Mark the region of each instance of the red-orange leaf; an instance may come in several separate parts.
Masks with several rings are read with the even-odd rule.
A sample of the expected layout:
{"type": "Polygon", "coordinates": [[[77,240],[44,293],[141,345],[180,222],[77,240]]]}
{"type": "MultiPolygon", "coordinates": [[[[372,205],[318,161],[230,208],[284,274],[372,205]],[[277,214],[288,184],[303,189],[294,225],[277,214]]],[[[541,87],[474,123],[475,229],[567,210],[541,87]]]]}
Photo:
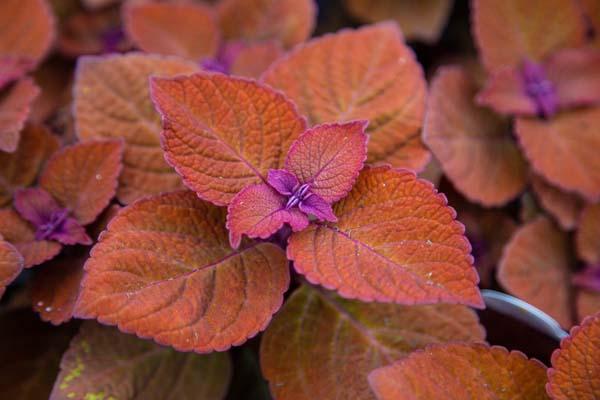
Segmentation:
{"type": "Polygon", "coordinates": [[[162,195],[139,201],[122,210],[111,222],[92,251],[92,255],[85,265],[86,272],[76,307],[76,317],[97,318],[100,322],[118,326],[122,331],[134,333],[141,337],[150,337],[162,344],[168,344],[182,351],[209,352],[215,350],[221,351],[240,344],[266,327],[273,313],[280,307],[289,283],[289,273],[284,253],[276,246],[269,243],[251,243],[236,252],[229,247],[225,221],[225,209],[215,207],[201,200],[192,192],[185,191],[162,195]]]}
{"type": "Polygon", "coordinates": [[[65,353],[60,364],[60,371],[50,397],[51,400],[91,399],[143,399],[147,400],[180,399],[215,400],[223,399],[227,391],[231,374],[230,357],[225,353],[216,353],[205,355],[179,353],[173,350],[122,333],[112,327],[104,327],[93,322],[85,322],[65,353]]]}
{"type": "Polygon", "coordinates": [[[74,145],[63,149],[52,157],[48,162],[40,178],[40,186],[53,196],[61,205],[69,209],[81,225],[86,225],[94,221],[114,196],[117,188],[118,178],[122,167],[121,162],[123,150],[123,143],[117,139],[109,141],[90,141],[74,145]]]}
{"type": "Polygon", "coordinates": [[[344,300],[328,292],[302,286],[290,298],[264,334],[261,345],[261,365],[265,376],[270,382],[271,390],[275,398],[291,400],[336,399],[369,400],[374,399],[367,382],[367,374],[373,369],[390,363],[427,344],[451,341],[481,341],[485,338],[483,329],[479,324],[475,313],[464,306],[451,305],[405,306],[388,304],[366,303],[344,300]]]}
{"type": "Polygon", "coordinates": [[[229,40],[234,39],[255,40],[278,39],[288,48],[307,39],[313,31],[316,20],[316,6],[313,0],[221,0],[217,7],[219,22],[225,39],[229,40]]]}
{"type": "Polygon", "coordinates": [[[403,32],[409,40],[415,39],[430,43],[435,42],[439,39],[453,5],[453,0],[421,0],[417,1],[407,0],[344,0],[349,12],[358,18],[366,22],[377,22],[393,18],[398,22],[403,32]]]}
{"type": "Polygon", "coordinates": [[[368,132],[370,136],[368,161],[372,162],[385,161],[397,166],[422,169],[428,161],[429,155],[419,139],[425,108],[426,88],[422,70],[409,47],[404,44],[402,36],[396,24],[382,23],[355,30],[347,30],[317,38],[299,47],[273,64],[263,77],[265,82],[284,91],[298,106],[301,112],[307,116],[311,125],[322,123],[360,119],[369,120],[368,132]]]}
{"type": "Polygon", "coordinates": [[[45,0],[1,0],[0,5],[0,26],[3,32],[0,36],[0,89],[6,82],[18,78],[36,66],[47,53],[54,39],[54,19],[49,6],[45,0]],[[4,65],[10,65],[11,73],[3,68],[4,65]]]}
{"type": "Polygon", "coordinates": [[[9,152],[13,152],[17,149],[21,131],[22,130],[29,115],[32,102],[36,98],[39,93],[39,89],[30,78],[25,78],[14,84],[14,87],[9,88],[3,93],[0,94],[0,151],[9,152]]]}
{"type": "Polygon", "coordinates": [[[593,201],[600,199],[600,161],[596,149],[600,148],[600,138],[597,127],[600,123],[600,107],[593,107],[561,113],[549,120],[530,118],[521,118],[517,119],[515,130],[525,154],[535,170],[551,183],[567,191],[574,191],[593,201]]]}
{"type": "Polygon", "coordinates": [[[151,83],[153,101],[163,117],[162,143],[167,161],[173,166],[183,178],[185,184],[204,199],[218,205],[227,205],[240,190],[251,184],[266,181],[267,170],[282,168],[284,159],[291,144],[305,128],[305,121],[297,112],[295,106],[278,92],[253,81],[216,74],[201,73],[190,76],[171,79],[153,79],[151,83]]]}
{"type": "Polygon", "coordinates": [[[230,74],[258,79],[265,70],[277,59],[283,54],[282,46],[276,41],[267,41],[259,43],[253,43],[246,45],[240,49],[230,67],[230,74]]]}
{"type": "Polygon", "coordinates": [[[474,0],[472,6],[474,34],[484,66],[490,71],[502,66],[517,66],[526,59],[537,61],[541,60],[553,52],[562,48],[577,47],[584,43],[584,27],[583,20],[575,1],[569,0],[532,0],[528,1],[516,0],[491,1],[486,0],[474,0]]]}
{"type": "Polygon", "coordinates": [[[547,390],[553,400],[595,400],[600,398],[600,313],[585,319],[580,326],[574,327],[571,331],[569,336],[561,341],[560,348],[553,353],[551,361],[553,367],[548,370],[548,379],[547,390]]]}
{"type": "Polygon", "coordinates": [[[378,369],[370,374],[369,381],[379,400],[424,400],[441,399],[464,400],[548,400],[544,387],[546,380],[546,368],[537,360],[528,358],[518,351],[509,352],[505,348],[480,344],[444,344],[428,346],[425,350],[417,351],[392,365],[378,369]]]}
{"type": "Polygon", "coordinates": [[[4,293],[6,286],[12,282],[18,275],[21,271],[24,265],[24,261],[22,256],[18,252],[11,244],[3,240],[0,234],[0,299],[4,293]]]}
{"type": "Polygon", "coordinates": [[[472,201],[488,206],[498,206],[504,204],[519,194],[525,187],[527,180],[527,166],[516,144],[511,137],[509,121],[496,115],[489,110],[476,105],[474,101],[474,97],[478,89],[476,84],[464,69],[457,67],[445,67],[440,69],[432,84],[424,130],[424,140],[439,161],[444,171],[457,189],[472,201]]]}
{"type": "Polygon", "coordinates": [[[181,180],[166,163],[159,143],[160,125],[160,116],[153,108],[149,95],[148,80],[149,76],[170,76],[194,72],[196,66],[181,59],[139,54],[99,57],[82,57],[79,62],[74,90],[75,94],[74,107],[76,129],[79,138],[85,140],[93,138],[124,138],[126,145],[123,162],[124,166],[117,195],[122,202],[128,203],[147,195],[173,190],[181,187],[181,180]]]}
{"type": "Polygon", "coordinates": [[[211,9],[207,5],[191,3],[150,3],[131,4],[124,7],[124,22],[126,31],[134,44],[145,52],[179,56],[197,61],[203,58],[214,56],[219,45],[219,32],[216,19],[211,9]]]}
{"type": "Polygon", "coordinates": [[[571,326],[572,320],[569,309],[570,283],[569,268],[570,264],[568,236],[556,228],[550,220],[544,217],[540,217],[517,230],[505,248],[503,256],[500,262],[497,276],[499,281],[507,291],[541,309],[553,317],[563,326],[567,327],[571,326]]]}
{"type": "Polygon", "coordinates": [[[600,264],[600,204],[586,206],[581,213],[579,225],[576,235],[576,247],[579,258],[591,265],[600,264]]]}
{"type": "Polygon", "coordinates": [[[446,205],[446,197],[438,193],[429,182],[417,179],[412,172],[384,167],[364,169],[349,195],[333,207],[338,223],[318,224],[314,223],[302,232],[293,233],[289,240],[288,257],[292,260],[297,271],[305,275],[310,281],[338,291],[342,296],[369,301],[395,302],[405,304],[424,304],[441,302],[466,304],[478,307],[483,305],[477,285],[478,279],[470,252],[471,248],[464,234],[464,226],[456,221],[454,210],[446,205]]]}
{"type": "Polygon", "coordinates": [[[4,153],[0,152],[0,207],[6,205],[12,201],[13,193],[15,189],[29,186],[35,181],[42,166],[51,154],[55,152],[58,147],[58,140],[44,127],[40,125],[29,125],[22,131],[18,149],[13,153],[4,153]]]}
{"type": "Polygon", "coordinates": [[[562,228],[566,230],[571,230],[575,228],[582,208],[582,202],[580,198],[573,194],[564,192],[548,183],[544,178],[534,175],[532,178],[532,186],[535,194],[539,202],[544,209],[553,216],[562,228]]]}

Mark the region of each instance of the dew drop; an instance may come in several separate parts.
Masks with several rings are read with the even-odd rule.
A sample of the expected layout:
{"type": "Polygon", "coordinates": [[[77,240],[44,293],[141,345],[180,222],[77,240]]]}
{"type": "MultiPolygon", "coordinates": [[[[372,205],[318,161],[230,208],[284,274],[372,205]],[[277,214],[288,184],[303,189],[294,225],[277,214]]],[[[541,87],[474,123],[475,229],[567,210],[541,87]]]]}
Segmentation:
{"type": "Polygon", "coordinates": [[[102,175],[100,174],[96,174],[95,177],[96,180],[100,180],[102,179],[102,175]]]}
{"type": "Polygon", "coordinates": [[[428,239],[426,242],[427,247],[428,246],[431,246],[432,245],[432,241],[428,239]]]}
{"type": "Polygon", "coordinates": [[[51,312],[52,311],[52,307],[48,306],[50,307],[46,307],[45,310],[47,312],[51,312]]]}
{"type": "Polygon", "coordinates": [[[44,303],[41,301],[40,300],[37,304],[38,308],[39,307],[43,306],[44,303]]]}

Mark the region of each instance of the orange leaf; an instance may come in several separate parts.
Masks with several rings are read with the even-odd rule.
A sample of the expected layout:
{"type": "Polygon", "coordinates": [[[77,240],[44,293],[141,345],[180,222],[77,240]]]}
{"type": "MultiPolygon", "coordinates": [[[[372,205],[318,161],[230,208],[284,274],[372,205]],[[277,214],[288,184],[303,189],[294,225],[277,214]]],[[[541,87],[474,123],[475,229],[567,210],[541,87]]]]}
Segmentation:
{"type": "Polygon", "coordinates": [[[178,399],[216,400],[225,398],[231,375],[231,366],[228,354],[218,353],[203,355],[179,353],[133,336],[123,334],[113,328],[102,326],[92,322],[85,322],[65,353],[60,364],[60,371],[49,400],[90,399],[131,399],[136,398],[148,400],[169,398],[178,399]]]}
{"type": "Polygon", "coordinates": [[[240,76],[258,79],[263,72],[277,59],[284,53],[278,41],[267,41],[265,42],[248,44],[240,49],[230,67],[230,74],[240,76]]]}
{"type": "Polygon", "coordinates": [[[20,134],[29,116],[32,102],[38,95],[40,90],[30,78],[24,78],[5,91],[6,92],[0,94],[0,151],[8,152],[12,152],[16,151],[20,138],[20,134]]]}
{"type": "Polygon", "coordinates": [[[263,76],[263,80],[270,85],[283,90],[298,106],[301,112],[307,116],[311,125],[322,123],[360,119],[369,120],[369,162],[385,161],[397,166],[422,169],[428,161],[429,155],[419,139],[425,108],[426,87],[422,69],[416,61],[411,49],[404,44],[402,36],[396,24],[382,23],[355,30],[347,30],[317,38],[297,48],[273,64],[263,76]]]}
{"type": "Polygon", "coordinates": [[[600,293],[593,291],[584,289],[580,289],[577,294],[576,305],[578,320],[581,321],[587,316],[600,312],[600,293]]]}
{"type": "Polygon", "coordinates": [[[475,104],[474,97],[478,89],[476,84],[470,77],[465,69],[458,67],[442,67],[433,80],[424,130],[424,140],[439,161],[444,171],[456,188],[470,200],[486,206],[497,206],[502,205],[514,198],[523,190],[527,182],[527,166],[511,136],[509,121],[498,116],[490,111],[475,104]]]}
{"type": "Polygon", "coordinates": [[[153,101],[163,117],[162,145],[167,160],[183,178],[184,183],[200,197],[217,205],[227,205],[240,190],[251,184],[266,181],[267,170],[282,168],[284,159],[291,144],[305,128],[305,121],[298,114],[294,105],[279,93],[254,81],[217,74],[200,73],[191,76],[171,79],[153,79],[151,83],[153,101]]]}
{"type": "Polygon", "coordinates": [[[517,118],[515,131],[526,156],[536,171],[551,183],[564,190],[577,192],[591,201],[600,200],[600,160],[595,149],[600,148],[600,137],[596,128],[600,122],[600,107],[582,109],[561,113],[549,120],[529,118],[517,118]]]}
{"type": "Polygon", "coordinates": [[[93,138],[123,138],[126,144],[123,162],[124,166],[117,195],[121,202],[128,203],[147,195],[173,190],[181,187],[181,180],[166,163],[159,143],[160,117],[153,107],[149,96],[148,79],[152,75],[169,76],[193,72],[196,68],[194,64],[175,58],[147,55],[134,53],[134,54],[99,57],[83,57],[79,59],[75,85],[74,114],[77,133],[80,139],[85,140],[93,138]]]}
{"type": "Polygon", "coordinates": [[[474,0],[472,7],[473,31],[483,64],[489,72],[503,66],[519,66],[521,62],[527,59],[534,61],[540,61],[553,52],[562,48],[577,47],[584,43],[584,24],[575,1],[569,0],[532,0],[528,1],[514,0],[495,1],[483,0],[474,0]]]}
{"type": "Polygon", "coordinates": [[[484,399],[505,400],[544,400],[548,399],[544,389],[546,370],[542,363],[534,359],[529,359],[523,354],[517,351],[508,352],[505,348],[496,346],[490,347],[484,344],[444,344],[430,346],[424,350],[417,351],[392,365],[378,369],[370,374],[369,380],[378,400],[422,400],[441,399],[464,400],[484,399]]]}
{"type": "Polygon", "coordinates": [[[519,228],[505,247],[503,256],[498,266],[497,277],[502,286],[510,293],[528,302],[544,311],[557,320],[562,326],[567,327],[571,326],[572,320],[569,307],[570,285],[569,269],[570,265],[568,236],[556,228],[548,218],[540,217],[519,228]]]}
{"type": "Polygon", "coordinates": [[[582,201],[578,196],[564,192],[548,183],[545,179],[533,174],[532,180],[532,184],[534,192],[539,202],[544,209],[553,216],[562,228],[566,230],[571,230],[575,228],[582,208],[582,201]]]}
{"type": "Polygon", "coordinates": [[[575,236],[576,242],[576,246],[578,257],[587,263],[592,265],[596,264],[600,264],[600,204],[593,205],[587,205],[582,212],[579,221],[579,226],[575,236]]]}
{"type": "Polygon", "coordinates": [[[450,305],[404,306],[388,304],[364,303],[340,299],[329,292],[303,286],[292,295],[264,334],[261,344],[261,365],[265,376],[270,382],[271,391],[275,398],[291,400],[335,399],[373,399],[367,380],[367,374],[373,369],[390,363],[427,344],[451,341],[480,341],[484,339],[484,330],[479,324],[476,314],[464,306],[450,305]]]}
{"type": "Polygon", "coordinates": [[[122,168],[123,143],[117,139],[109,141],[90,141],[63,148],[50,159],[40,177],[40,186],[53,196],[60,204],[70,210],[81,225],[87,225],[94,221],[114,196],[117,188],[118,178],[122,168]]]}
{"type": "Polygon", "coordinates": [[[345,0],[346,7],[351,14],[363,21],[371,23],[381,21],[392,18],[398,22],[403,32],[409,40],[421,40],[427,43],[433,43],[438,40],[446,23],[453,4],[453,0],[422,0],[418,1],[404,0],[345,0]]]}
{"type": "Polygon", "coordinates": [[[430,183],[417,179],[412,172],[384,167],[364,169],[349,195],[333,207],[339,222],[332,224],[312,224],[306,230],[291,234],[287,250],[289,259],[293,260],[297,271],[305,275],[310,281],[338,291],[344,297],[369,301],[394,302],[403,304],[460,303],[482,308],[483,304],[477,285],[478,279],[470,252],[471,248],[464,234],[464,226],[454,220],[456,214],[453,209],[447,206],[445,196],[437,193],[430,183]]]}
{"type": "Polygon", "coordinates": [[[19,274],[23,268],[24,262],[23,258],[11,244],[3,240],[0,234],[0,299],[4,293],[5,289],[19,274]]]}
{"type": "Polygon", "coordinates": [[[219,22],[225,39],[229,40],[236,39],[243,39],[249,41],[271,39],[278,39],[288,48],[307,39],[311,34],[314,28],[316,20],[316,6],[313,0],[221,0],[217,7],[219,22]]]}
{"type": "Polygon", "coordinates": [[[211,57],[216,54],[220,39],[216,18],[211,10],[207,5],[191,3],[151,3],[129,4],[124,7],[124,26],[128,35],[136,46],[146,52],[178,56],[197,61],[206,57],[211,57]]]}
{"type": "Polygon", "coordinates": [[[581,8],[587,23],[587,27],[593,34],[593,43],[596,47],[600,47],[600,3],[596,0],[578,0],[577,2],[581,8]]]}
{"type": "Polygon", "coordinates": [[[549,381],[546,388],[553,400],[594,400],[600,398],[600,313],[585,319],[580,325],[572,328],[569,336],[561,341],[560,348],[553,353],[551,361],[553,367],[548,370],[548,377],[549,381]]]}
{"type": "Polygon", "coordinates": [[[177,192],[141,200],[120,211],[100,238],[85,266],[86,273],[83,280],[75,314],[79,317],[96,318],[103,323],[118,326],[123,331],[154,339],[161,344],[171,345],[178,350],[199,352],[222,351],[234,345],[239,345],[265,328],[273,313],[281,306],[283,295],[289,284],[289,273],[284,253],[276,246],[269,243],[252,243],[235,252],[229,247],[225,221],[226,210],[201,201],[193,192],[177,192]]]}
{"type": "Polygon", "coordinates": [[[55,23],[53,15],[46,0],[1,0],[0,5],[0,25],[2,29],[2,35],[0,35],[0,66],[7,62],[13,65],[21,64],[17,69],[16,73],[5,75],[0,67],[0,89],[6,82],[18,78],[34,68],[50,49],[55,35],[55,23]]]}

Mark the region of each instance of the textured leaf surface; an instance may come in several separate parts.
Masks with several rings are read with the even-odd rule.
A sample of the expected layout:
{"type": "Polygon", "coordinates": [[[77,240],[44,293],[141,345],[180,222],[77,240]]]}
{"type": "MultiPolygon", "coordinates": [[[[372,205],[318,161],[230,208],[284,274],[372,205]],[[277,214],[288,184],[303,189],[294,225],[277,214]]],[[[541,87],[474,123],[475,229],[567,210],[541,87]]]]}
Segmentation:
{"type": "Polygon", "coordinates": [[[406,304],[418,304],[444,302],[465,304],[482,307],[482,300],[477,288],[478,278],[474,268],[470,245],[464,234],[464,226],[455,220],[455,211],[447,205],[445,196],[437,193],[430,183],[418,179],[409,171],[392,169],[387,166],[363,170],[354,187],[347,197],[333,207],[339,222],[332,224],[313,224],[303,231],[295,233],[290,237],[287,252],[297,271],[305,275],[310,281],[338,291],[342,296],[368,301],[396,302],[406,304]]]}
{"type": "Polygon", "coordinates": [[[329,293],[304,286],[295,292],[275,318],[264,335],[261,345],[261,365],[265,376],[270,382],[271,390],[275,398],[293,400],[332,399],[374,399],[367,382],[367,374],[375,368],[397,360],[411,351],[432,343],[451,341],[480,341],[484,339],[484,332],[478,321],[475,313],[463,306],[449,305],[405,306],[343,300],[329,293]]]}
{"type": "Polygon", "coordinates": [[[39,89],[31,79],[25,78],[20,81],[0,95],[0,151],[9,152],[13,152],[17,149],[21,131],[22,130],[29,115],[32,102],[39,93],[39,89]]]}
{"type": "Polygon", "coordinates": [[[495,206],[502,205],[516,196],[524,189],[527,181],[527,166],[510,134],[510,126],[508,121],[499,117],[490,111],[476,105],[474,99],[478,87],[463,68],[457,67],[443,67],[433,80],[424,130],[424,140],[439,161],[444,171],[456,188],[468,198],[485,206],[495,206]]]}
{"type": "Polygon", "coordinates": [[[22,256],[18,252],[11,244],[3,240],[1,235],[0,238],[0,299],[4,293],[5,289],[18,275],[21,271],[24,265],[24,261],[22,256]]]}
{"type": "Polygon", "coordinates": [[[403,0],[346,0],[345,3],[348,11],[356,17],[366,22],[378,22],[392,18],[398,22],[403,32],[409,40],[415,39],[430,43],[435,42],[439,39],[453,5],[453,0],[423,0],[419,1],[403,0]]]}
{"type": "Polygon", "coordinates": [[[258,79],[265,70],[277,59],[283,54],[283,50],[278,41],[266,41],[259,43],[252,43],[245,46],[239,51],[230,67],[229,74],[258,79]]]}
{"type": "Polygon", "coordinates": [[[153,100],[163,117],[162,143],[167,161],[173,166],[183,178],[185,184],[202,198],[218,205],[227,205],[240,190],[251,184],[266,181],[267,170],[281,168],[285,157],[291,144],[305,128],[305,121],[297,113],[294,105],[280,94],[253,81],[216,74],[203,73],[171,79],[153,79],[151,84],[153,100]]]}
{"type": "Polygon", "coordinates": [[[255,40],[278,39],[288,48],[307,39],[311,34],[314,28],[316,17],[316,6],[313,0],[224,0],[219,2],[217,8],[220,26],[226,40],[236,39],[255,40]]]}
{"type": "Polygon", "coordinates": [[[539,61],[558,49],[572,47],[577,47],[584,42],[584,27],[582,18],[575,2],[570,0],[537,0],[524,2],[519,0],[493,1],[483,0],[474,0],[472,8],[474,34],[483,64],[490,71],[502,66],[518,66],[525,59],[539,61]]]}
{"type": "Polygon", "coordinates": [[[60,364],[60,371],[50,397],[51,400],[86,399],[164,399],[168,398],[181,399],[216,400],[224,398],[230,380],[231,368],[228,353],[215,353],[203,355],[181,353],[120,332],[114,328],[102,326],[93,322],[86,322],[71,343],[60,364]]]}
{"type": "Polygon", "coordinates": [[[591,265],[600,264],[600,204],[596,204],[594,205],[589,205],[584,208],[581,214],[579,226],[576,235],[576,247],[579,258],[591,265]]]}
{"type": "Polygon", "coordinates": [[[204,4],[185,3],[148,3],[132,4],[124,8],[124,18],[125,28],[133,43],[145,52],[178,56],[197,61],[205,57],[210,57],[215,54],[219,45],[219,32],[216,19],[211,9],[204,4]]]}
{"type": "Polygon", "coordinates": [[[420,139],[420,134],[425,108],[426,89],[422,69],[416,61],[412,52],[404,43],[398,27],[392,23],[383,23],[355,30],[347,30],[315,39],[299,47],[275,63],[263,76],[265,82],[284,91],[298,106],[300,111],[307,116],[311,125],[320,123],[361,119],[369,120],[369,162],[386,161],[398,166],[420,169],[427,163],[429,156],[420,139]]]}
{"type": "Polygon", "coordinates": [[[392,365],[378,369],[370,374],[369,380],[378,400],[424,400],[450,398],[454,400],[543,400],[548,399],[544,389],[546,369],[538,360],[531,360],[521,353],[516,351],[510,352],[501,347],[490,347],[484,344],[444,344],[430,346],[424,350],[415,352],[392,365]]]}
{"type": "Polygon", "coordinates": [[[581,325],[573,328],[570,332],[570,336],[562,340],[560,349],[555,351],[552,356],[552,367],[548,371],[548,380],[547,389],[553,400],[592,400],[600,398],[600,313],[584,319],[581,325]]]}
{"type": "Polygon", "coordinates": [[[518,118],[516,124],[515,131],[526,156],[536,171],[551,183],[568,191],[575,191],[592,201],[600,199],[600,159],[597,155],[597,150],[600,146],[600,136],[597,129],[600,122],[600,107],[595,107],[571,111],[559,114],[550,120],[518,118]]]}
{"type": "Polygon", "coordinates": [[[62,247],[60,243],[46,240],[35,241],[35,231],[32,225],[20,217],[17,212],[10,208],[0,209],[0,234],[4,239],[12,244],[24,258],[24,267],[29,268],[42,263],[55,257],[60,251],[62,247]]]}
{"type": "Polygon", "coordinates": [[[532,186],[538,200],[542,207],[553,216],[562,228],[566,230],[571,230],[575,228],[582,208],[582,201],[578,196],[562,191],[548,183],[544,178],[534,175],[532,178],[532,186]]]}
{"type": "Polygon", "coordinates": [[[4,64],[4,60],[12,60],[12,65],[21,65],[12,71],[17,73],[6,74],[0,67],[0,88],[9,80],[16,79],[33,68],[47,53],[54,39],[54,19],[49,6],[45,0],[3,0],[0,4],[0,25],[2,29],[2,35],[0,35],[0,65],[4,64]]]}
{"type": "Polygon", "coordinates": [[[181,187],[181,180],[166,163],[159,141],[160,127],[160,116],[154,109],[149,96],[148,80],[150,76],[169,76],[191,73],[196,69],[195,65],[179,59],[133,53],[121,56],[89,57],[80,58],[75,85],[75,103],[74,107],[76,130],[80,139],[85,140],[93,138],[124,138],[126,145],[123,162],[124,166],[117,195],[120,201],[128,203],[147,195],[173,190],[181,187]]]}
{"type": "Polygon", "coordinates": [[[61,205],[69,209],[81,225],[86,225],[94,221],[115,195],[118,183],[118,179],[122,166],[121,162],[123,150],[123,143],[117,139],[109,141],[90,141],[74,145],[63,149],[52,157],[48,162],[40,178],[40,186],[53,196],[61,205]]]}
{"type": "Polygon", "coordinates": [[[252,243],[235,252],[229,247],[225,222],[225,210],[201,201],[191,192],[177,192],[142,200],[124,209],[113,219],[95,247],[85,267],[86,272],[76,307],[76,317],[97,318],[102,323],[119,326],[121,330],[154,339],[161,344],[168,344],[182,351],[209,352],[215,350],[221,351],[240,344],[264,328],[275,311],[281,306],[283,293],[289,286],[289,273],[284,253],[271,243],[252,243]]]}
{"type": "Polygon", "coordinates": [[[570,283],[569,270],[570,262],[567,235],[556,228],[550,220],[544,217],[540,217],[535,220],[519,228],[505,248],[503,256],[500,262],[497,276],[500,283],[507,291],[541,309],[557,320],[562,326],[567,327],[571,326],[572,320],[569,308],[569,289],[570,283]]]}

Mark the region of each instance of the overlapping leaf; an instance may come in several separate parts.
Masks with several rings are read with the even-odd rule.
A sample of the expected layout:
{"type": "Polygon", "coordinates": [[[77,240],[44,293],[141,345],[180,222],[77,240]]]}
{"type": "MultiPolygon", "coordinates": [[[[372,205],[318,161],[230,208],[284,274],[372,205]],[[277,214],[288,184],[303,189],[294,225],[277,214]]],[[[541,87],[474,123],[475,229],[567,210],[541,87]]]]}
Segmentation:
{"type": "Polygon", "coordinates": [[[82,57],[79,62],[75,86],[75,103],[74,108],[76,128],[79,138],[86,140],[93,138],[123,138],[126,143],[124,158],[124,166],[117,195],[122,202],[128,203],[146,195],[168,191],[181,187],[181,180],[165,162],[162,150],[159,145],[160,116],[153,108],[149,95],[148,78],[153,75],[168,76],[190,73],[196,69],[195,65],[179,59],[139,54],[131,54],[120,56],[92,57],[82,57]]]}
{"type": "Polygon", "coordinates": [[[219,30],[216,19],[211,9],[207,5],[192,3],[149,3],[131,4],[124,8],[124,24],[128,35],[136,46],[146,52],[178,56],[197,61],[203,58],[215,56],[218,48],[220,39],[219,30]]]}
{"type": "Polygon", "coordinates": [[[9,152],[13,152],[17,149],[21,131],[22,130],[29,115],[32,103],[39,93],[39,89],[30,78],[25,78],[16,83],[13,87],[9,88],[3,93],[0,94],[0,151],[9,152]]]}
{"type": "Polygon", "coordinates": [[[282,46],[276,41],[267,41],[259,43],[252,43],[247,45],[240,49],[230,67],[230,74],[258,79],[265,70],[277,59],[283,54],[282,46]]]}
{"type": "Polygon", "coordinates": [[[436,42],[439,38],[446,23],[453,4],[453,0],[423,0],[419,1],[401,0],[346,0],[345,3],[349,12],[358,18],[366,22],[377,22],[393,18],[398,22],[403,32],[409,40],[414,39],[421,40],[430,43],[436,42]]]}
{"type": "Polygon", "coordinates": [[[594,205],[589,205],[584,208],[581,214],[579,226],[576,235],[576,247],[579,258],[591,265],[600,264],[600,204],[596,204],[594,205]]]}
{"type": "Polygon", "coordinates": [[[501,347],[492,347],[482,344],[445,344],[430,346],[424,350],[415,352],[392,365],[378,369],[370,374],[369,380],[378,400],[420,400],[441,399],[466,400],[479,399],[512,400],[544,400],[549,399],[544,389],[546,370],[542,363],[534,359],[529,359],[523,354],[516,351],[510,352],[501,347]]]}
{"type": "Polygon", "coordinates": [[[293,400],[331,399],[335,398],[362,400],[374,398],[369,388],[366,376],[372,369],[391,363],[415,349],[421,348],[428,344],[450,341],[480,341],[484,339],[484,331],[478,323],[475,313],[463,306],[449,305],[405,306],[386,304],[366,303],[344,300],[327,292],[303,286],[294,293],[266,331],[261,344],[261,365],[265,376],[270,382],[270,388],[275,398],[293,400]]]}
{"type": "Polygon", "coordinates": [[[424,131],[424,140],[439,161],[444,171],[457,189],[472,201],[488,206],[496,206],[504,204],[520,193],[525,187],[527,180],[527,166],[511,136],[509,122],[499,117],[490,111],[476,105],[474,99],[478,87],[463,68],[457,67],[445,67],[440,69],[432,84],[424,131]]]}
{"type": "Polygon", "coordinates": [[[489,72],[503,66],[517,66],[526,59],[539,61],[559,49],[580,46],[584,41],[584,26],[579,9],[574,1],[568,0],[536,0],[528,1],[512,0],[498,1],[474,0],[472,7],[473,31],[483,64],[489,72]]]}
{"type": "Polygon", "coordinates": [[[295,106],[282,95],[267,87],[253,81],[216,74],[200,73],[190,76],[171,79],[153,79],[151,84],[154,103],[163,116],[162,144],[167,160],[183,178],[185,184],[202,198],[218,205],[227,205],[240,190],[253,183],[266,182],[267,170],[280,168],[291,144],[305,128],[305,121],[297,112],[295,106]]]}
{"type": "Polygon", "coordinates": [[[23,258],[11,244],[3,240],[1,235],[0,237],[0,299],[4,293],[6,286],[12,282],[16,278],[23,268],[24,262],[23,258]]]}
{"type": "Polygon", "coordinates": [[[310,281],[338,291],[342,296],[369,301],[395,302],[406,304],[423,304],[440,302],[465,304],[481,307],[483,303],[477,287],[478,279],[470,253],[471,247],[464,235],[464,226],[454,220],[456,213],[447,205],[445,196],[437,193],[430,183],[417,179],[412,172],[385,167],[365,168],[348,196],[333,207],[338,223],[313,224],[303,231],[295,233],[290,237],[287,252],[297,271],[305,275],[310,281]]]}
{"type": "Polygon", "coordinates": [[[60,371],[50,397],[51,400],[88,399],[120,399],[124,400],[143,399],[183,399],[214,400],[223,399],[227,391],[231,373],[230,361],[226,353],[217,353],[202,355],[180,353],[120,332],[114,328],[104,327],[93,322],[85,322],[78,335],[73,339],[60,364],[60,371]]]}
{"type": "Polygon", "coordinates": [[[562,340],[560,349],[555,351],[552,356],[552,367],[548,371],[548,381],[547,389],[553,400],[593,400],[600,397],[600,313],[584,319],[581,325],[573,328],[568,337],[562,340]]]}
{"type": "Polygon", "coordinates": [[[573,230],[576,226],[582,206],[582,202],[580,198],[573,194],[564,192],[548,183],[544,178],[534,175],[532,178],[532,186],[535,194],[539,202],[544,209],[553,216],[562,228],[566,230],[573,230]]]}
{"type": "Polygon", "coordinates": [[[310,124],[361,119],[369,120],[369,162],[385,161],[397,166],[422,169],[428,161],[429,156],[420,139],[420,131],[424,114],[426,89],[422,69],[416,61],[412,52],[404,43],[397,25],[390,23],[382,23],[355,30],[347,30],[315,39],[299,47],[275,63],[262,77],[265,82],[284,91],[298,106],[301,112],[308,117],[310,124]]]}
{"type": "Polygon", "coordinates": [[[507,291],[541,309],[557,320],[562,326],[569,327],[572,322],[569,308],[570,286],[569,266],[570,262],[567,235],[556,228],[550,220],[545,217],[539,217],[533,221],[519,228],[505,248],[503,256],[500,262],[497,276],[499,281],[507,291]]]}
{"type": "Polygon", "coordinates": [[[152,338],[162,344],[168,344],[182,351],[209,352],[215,350],[221,351],[240,344],[263,329],[281,304],[289,283],[289,273],[284,253],[276,246],[269,243],[251,243],[234,252],[229,246],[225,222],[225,209],[215,207],[198,199],[194,193],[185,191],[162,195],[139,201],[123,210],[113,219],[95,247],[85,266],[86,270],[75,312],[77,317],[96,318],[103,323],[119,326],[121,330],[152,338]]]}
{"type": "Polygon", "coordinates": [[[3,0],[0,4],[0,25],[2,29],[2,35],[0,35],[0,88],[10,81],[18,78],[35,67],[40,60],[46,55],[54,39],[54,19],[49,6],[45,0],[3,0]]]}
{"type": "Polygon", "coordinates": [[[234,39],[257,40],[278,39],[288,48],[307,39],[312,33],[316,21],[316,6],[313,0],[221,0],[217,7],[219,23],[225,39],[229,40],[234,39]]]}
{"type": "Polygon", "coordinates": [[[526,156],[536,171],[551,183],[564,190],[577,192],[591,201],[600,199],[600,159],[597,155],[597,150],[600,146],[600,137],[596,128],[600,122],[600,107],[582,109],[561,113],[550,120],[546,120],[530,118],[521,118],[517,119],[515,131],[526,156]]]}

